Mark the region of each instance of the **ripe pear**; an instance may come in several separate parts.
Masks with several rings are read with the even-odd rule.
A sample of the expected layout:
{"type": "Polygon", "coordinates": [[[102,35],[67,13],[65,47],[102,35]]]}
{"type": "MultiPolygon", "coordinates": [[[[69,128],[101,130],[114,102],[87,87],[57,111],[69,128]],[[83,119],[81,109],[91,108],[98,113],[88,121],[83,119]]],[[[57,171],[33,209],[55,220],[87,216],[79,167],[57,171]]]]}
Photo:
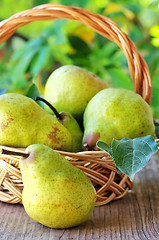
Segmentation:
{"type": "Polygon", "coordinates": [[[110,89],[105,89],[96,94],[87,105],[84,115],[84,124],[85,132],[84,130],[83,149],[96,149],[96,143],[99,139],[105,142],[110,146],[113,138],[119,140],[126,137],[130,138],[134,138],[141,137],[148,135],[154,135],[155,128],[154,127],[153,118],[150,106],[148,105],[140,95],[130,90],[122,89],[108,88],[110,89]]]}
{"type": "Polygon", "coordinates": [[[25,152],[30,155],[26,158],[21,158],[20,167],[24,186],[22,196],[22,201],[27,214],[36,221],[46,226],[53,228],[68,228],[79,225],[87,220],[90,216],[94,208],[96,200],[96,193],[92,183],[84,173],[73,165],[61,155],[47,146],[39,144],[34,144],[26,148],[25,152]]]}
{"type": "Polygon", "coordinates": [[[27,147],[27,146],[35,143],[44,144],[56,149],[67,151],[70,151],[72,148],[72,138],[70,132],[54,117],[49,114],[43,109],[32,99],[17,93],[7,93],[0,96],[0,144],[9,146],[18,147],[27,147]]]}
{"type": "MultiPolygon", "coordinates": [[[[108,87],[108,84],[100,79],[99,77],[92,73],[86,70],[76,66],[72,65],[65,65],[55,70],[50,76],[45,85],[44,98],[52,104],[59,112],[63,111],[67,112],[71,114],[80,122],[82,121],[83,117],[83,113],[87,104],[94,95],[101,90],[108,87]]],[[[45,110],[50,111],[46,105],[45,110]]]]}
{"type": "Polygon", "coordinates": [[[67,128],[70,133],[72,137],[72,150],[70,151],[74,152],[78,152],[82,150],[82,143],[83,133],[78,123],[74,117],[69,113],[64,112],[60,112],[60,117],[59,121],[66,127],[64,128],[67,128]]]}
{"type": "Polygon", "coordinates": [[[70,113],[62,112],[59,113],[46,99],[40,97],[36,97],[36,101],[42,101],[52,110],[52,114],[55,114],[55,116],[58,120],[60,122],[67,128],[70,133],[72,137],[72,147],[71,151],[74,152],[78,152],[82,150],[82,143],[83,133],[77,121],[76,120],[70,113]]]}

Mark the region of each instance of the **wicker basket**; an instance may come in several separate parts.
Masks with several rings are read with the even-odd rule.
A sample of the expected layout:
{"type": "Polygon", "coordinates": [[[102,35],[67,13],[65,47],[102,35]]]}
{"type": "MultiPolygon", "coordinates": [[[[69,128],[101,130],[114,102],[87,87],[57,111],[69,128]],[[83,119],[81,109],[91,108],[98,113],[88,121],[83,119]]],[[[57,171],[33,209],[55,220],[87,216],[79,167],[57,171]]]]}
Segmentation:
{"type": "MultiPolygon", "coordinates": [[[[114,41],[119,46],[126,56],[130,73],[134,86],[134,91],[139,94],[150,104],[151,98],[151,81],[147,64],[137,50],[134,44],[125,33],[123,33],[117,24],[107,17],[100,15],[78,7],[58,5],[48,4],[41,5],[32,9],[24,11],[14,15],[8,19],[0,22],[0,43],[2,43],[10,37],[18,28],[22,26],[38,20],[51,20],[66,19],[79,21],[91,28],[98,33],[112,41],[114,41]]],[[[82,170],[91,180],[97,192],[97,200],[96,204],[97,206],[106,204],[111,201],[123,197],[132,187],[132,183],[127,175],[121,173],[117,174],[113,159],[106,153],[101,151],[72,153],[57,151],[63,155],[75,166],[82,170]]],[[[0,201],[11,203],[21,203],[21,195],[23,187],[23,184],[19,167],[20,157],[0,154],[0,201]]],[[[1,148],[17,151],[17,149],[1,146],[1,148]]],[[[23,153],[24,149],[19,150],[23,153]]]]}

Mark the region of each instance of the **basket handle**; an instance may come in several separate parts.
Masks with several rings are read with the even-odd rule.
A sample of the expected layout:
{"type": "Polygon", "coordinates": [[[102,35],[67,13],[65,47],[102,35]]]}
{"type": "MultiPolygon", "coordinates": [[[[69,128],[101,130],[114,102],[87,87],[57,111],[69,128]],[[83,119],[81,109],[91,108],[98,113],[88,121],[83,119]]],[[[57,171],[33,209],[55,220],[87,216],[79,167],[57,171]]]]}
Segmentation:
{"type": "Polygon", "coordinates": [[[0,22],[0,44],[7,40],[17,29],[21,27],[34,21],[45,20],[51,20],[66,19],[79,21],[91,28],[98,33],[108,39],[114,42],[119,46],[126,56],[131,77],[133,81],[134,91],[139,94],[144,98],[146,102],[150,104],[152,91],[151,80],[148,67],[145,61],[142,57],[138,52],[134,44],[130,38],[125,34],[115,22],[108,18],[99,14],[96,14],[82,8],[71,6],[58,5],[50,4],[43,4],[45,5],[40,5],[32,9],[27,10],[16,14],[11,17],[10,18],[0,22]]]}

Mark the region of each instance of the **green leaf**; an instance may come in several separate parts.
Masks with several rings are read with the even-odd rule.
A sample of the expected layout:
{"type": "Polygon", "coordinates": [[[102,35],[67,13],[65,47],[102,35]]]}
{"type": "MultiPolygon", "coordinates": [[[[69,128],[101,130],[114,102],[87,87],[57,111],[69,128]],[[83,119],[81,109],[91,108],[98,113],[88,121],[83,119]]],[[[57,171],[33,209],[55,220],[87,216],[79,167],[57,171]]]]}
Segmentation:
{"type": "MultiPolygon", "coordinates": [[[[34,4],[35,6],[43,4],[44,2],[43,0],[34,0],[34,4]]],[[[49,0],[45,0],[45,5],[47,3],[49,3],[49,0]]]]}
{"type": "Polygon", "coordinates": [[[111,147],[104,142],[102,141],[98,141],[96,144],[97,147],[102,150],[106,152],[111,156],[112,156],[112,151],[111,147]]]}
{"type": "Polygon", "coordinates": [[[13,73],[13,75],[15,79],[20,75],[24,74],[29,66],[32,59],[34,57],[38,50],[39,49],[35,47],[35,48],[30,51],[27,52],[29,53],[25,53],[25,54],[15,66],[13,73]]]}
{"type": "Polygon", "coordinates": [[[122,172],[129,176],[129,177],[132,181],[136,173],[146,166],[150,158],[158,149],[157,145],[153,137],[149,135],[148,136],[134,139],[124,138],[121,140],[115,140],[114,138],[111,145],[113,157],[116,167],[122,172]]]}
{"type": "Polygon", "coordinates": [[[39,74],[43,67],[47,65],[49,61],[50,51],[48,50],[50,50],[48,46],[43,46],[45,47],[41,47],[41,49],[38,54],[35,62],[33,62],[33,64],[31,66],[31,71],[33,75],[34,76],[38,74],[39,74]]]}
{"type": "MultiPolygon", "coordinates": [[[[97,147],[102,150],[106,152],[113,158],[112,150],[111,147],[104,142],[102,141],[98,141],[96,144],[97,147]]],[[[121,172],[120,171],[116,166],[117,173],[121,172]]]]}
{"type": "MultiPolygon", "coordinates": [[[[75,6],[76,6],[80,7],[85,8],[86,4],[87,4],[88,0],[83,1],[75,0],[73,2],[74,7],[75,6]]],[[[66,5],[72,5],[72,0],[66,0],[68,1],[64,0],[61,0],[60,3],[66,5]]]]}
{"type": "Polygon", "coordinates": [[[0,88],[0,95],[3,95],[5,93],[7,89],[2,88],[1,90],[0,88]]]}
{"type": "Polygon", "coordinates": [[[86,55],[90,54],[91,52],[91,50],[87,43],[82,40],[82,39],[78,37],[73,35],[69,35],[68,38],[71,45],[79,54],[83,56],[86,55]]]}
{"type": "MultiPolygon", "coordinates": [[[[36,97],[41,95],[40,94],[40,93],[38,88],[35,83],[33,83],[28,90],[26,96],[33,99],[34,101],[36,97]]],[[[43,103],[42,105],[41,101],[36,102],[42,107],[43,107],[43,103]]]]}
{"type": "Polygon", "coordinates": [[[4,43],[0,44],[0,49],[2,49],[6,46],[6,42],[2,42],[4,43]]]}
{"type": "Polygon", "coordinates": [[[110,74],[111,80],[111,84],[115,87],[124,88],[128,89],[133,90],[133,85],[131,80],[127,73],[121,68],[116,68],[115,67],[107,69],[108,73],[110,74]]]}
{"type": "Polygon", "coordinates": [[[61,19],[57,21],[56,20],[53,26],[53,31],[52,35],[55,35],[56,37],[54,40],[55,45],[62,44],[66,42],[66,37],[65,32],[61,29],[63,29],[63,27],[67,21],[66,19],[61,19]],[[59,30],[60,28],[60,32],[59,30]]]}
{"type": "Polygon", "coordinates": [[[30,53],[33,49],[33,52],[36,47],[36,49],[38,48],[39,50],[44,40],[39,38],[37,39],[31,40],[26,43],[25,46],[24,46],[13,53],[12,58],[11,56],[11,61],[14,62],[18,61],[19,60],[20,62],[21,58],[22,58],[28,53],[30,53]]]}

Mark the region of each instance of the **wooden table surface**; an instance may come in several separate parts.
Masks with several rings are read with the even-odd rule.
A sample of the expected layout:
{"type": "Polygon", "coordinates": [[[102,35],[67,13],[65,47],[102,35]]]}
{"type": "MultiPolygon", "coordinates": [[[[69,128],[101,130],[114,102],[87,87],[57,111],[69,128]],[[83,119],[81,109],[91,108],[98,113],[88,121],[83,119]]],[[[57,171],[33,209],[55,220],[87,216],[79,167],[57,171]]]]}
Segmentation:
{"type": "Polygon", "coordinates": [[[82,240],[86,239],[97,240],[99,239],[104,240],[119,240],[117,239],[128,240],[150,240],[159,239],[159,153],[153,156],[146,167],[136,175],[133,188],[124,198],[112,202],[104,206],[96,207],[93,212],[90,219],[85,223],[75,228],[60,230],[47,228],[29,218],[25,212],[23,206],[19,205],[13,205],[0,202],[0,240],[31,240],[29,239],[38,240],[51,240],[49,239],[58,240],[77,239],[82,240]]]}

